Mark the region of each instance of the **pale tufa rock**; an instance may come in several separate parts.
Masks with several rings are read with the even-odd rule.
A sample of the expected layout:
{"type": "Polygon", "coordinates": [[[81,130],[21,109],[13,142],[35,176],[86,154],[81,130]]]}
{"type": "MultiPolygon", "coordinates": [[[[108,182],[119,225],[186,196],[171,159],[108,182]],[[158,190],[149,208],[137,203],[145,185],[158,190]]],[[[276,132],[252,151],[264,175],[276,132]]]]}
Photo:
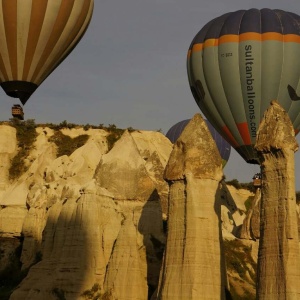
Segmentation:
{"type": "Polygon", "coordinates": [[[185,128],[175,144],[166,168],[164,176],[170,185],[167,241],[157,298],[164,300],[170,299],[174,300],[189,299],[225,299],[225,291],[226,281],[224,257],[222,257],[220,207],[216,203],[219,196],[220,182],[222,178],[222,161],[217,148],[205,123],[199,114],[196,114],[185,128]]]}
{"type": "Polygon", "coordinates": [[[257,141],[255,146],[261,164],[262,176],[262,186],[260,234],[258,260],[257,289],[257,298],[261,300],[278,299],[300,299],[300,288],[299,284],[300,276],[300,261],[298,228],[296,212],[294,165],[294,153],[299,148],[295,138],[294,129],[288,115],[280,105],[276,101],[272,101],[270,106],[265,113],[260,125],[258,132],[257,141]]]}
{"type": "MultiPolygon", "coordinates": [[[[126,193],[121,189],[121,200],[113,189],[108,189],[92,177],[98,164],[101,171],[101,158],[107,149],[107,143],[102,143],[100,134],[98,137],[91,136],[86,144],[68,156],[53,158],[53,143],[46,144],[43,151],[31,153],[32,166],[40,161],[44,167],[32,167],[15,182],[15,186],[23,185],[26,192],[24,212],[28,213],[20,220],[18,229],[24,236],[21,260],[24,268],[31,267],[28,275],[11,297],[11,299],[51,299],[63,292],[65,299],[75,299],[98,283],[101,293],[111,293],[122,296],[122,291],[127,289],[134,297],[148,295],[148,286],[157,287],[165,239],[163,231],[161,201],[168,194],[168,185],[163,181],[162,172],[173,145],[160,133],[137,132],[130,139],[133,156],[127,156],[127,164],[135,166],[136,157],[140,157],[137,169],[132,169],[133,178],[144,180],[150,184],[141,185],[141,190],[136,193],[137,197],[126,199],[126,193]],[[118,269],[125,269],[129,260],[139,271],[135,282],[137,289],[128,289],[132,281],[130,276],[124,278],[117,273],[118,269]],[[133,234],[131,241],[132,251],[127,250],[128,234],[133,234]],[[145,177],[139,178],[141,169],[145,177]],[[48,158],[48,164],[46,155],[51,147],[48,158]],[[145,197],[138,196],[145,194],[150,195],[145,197]]],[[[129,150],[125,138],[115,155],[115,159],[121,156],[129,150]]],[[[130,185],[135,187],[135,181],[130,185]]]]}
{"type": "Polygon", "coordinates": [[[10,161],[15,154],[16,154],[18,145],[17,144],[16,133],[16,129],[10,126],[6,125],[0,125],[0,134],[1,138],[0,147],[0,198],[3,192],[4,192],[10,183],[9,178],[9,173],[10,161]]]}
{"type": "MultiPolygon", "coordinates": [[[[156,198],[158,193],[164,190],[166,194],[166,185],[163,181],[159,172],[152,170],[151,168],[163,169],[166,164],[166,159],[162,159],[156,154],[160,149],[157,144],[157,149],[142,149],[142,143],[138,139],[138,134],[134,134],[134,135],[127,131],[125,131],[121,138],[117,141],[112,149],[107,154],[103,155],[95,174],[95,178],[97,183],[112,193],[116,199],[130,199],[145,202],[149,200],[153,197],[156,198]],[[150,169],[149,165],[151,160],[153,163],[153,157],[155,162],[150,169]],[[139,141],[137,143],[135,139],[139,141]]],[[[167,148],[170,153],[172,148],[171,142],[162,148],[167,148]]],[[[145,146],[150,143],[144,142],[145,146]]]]}

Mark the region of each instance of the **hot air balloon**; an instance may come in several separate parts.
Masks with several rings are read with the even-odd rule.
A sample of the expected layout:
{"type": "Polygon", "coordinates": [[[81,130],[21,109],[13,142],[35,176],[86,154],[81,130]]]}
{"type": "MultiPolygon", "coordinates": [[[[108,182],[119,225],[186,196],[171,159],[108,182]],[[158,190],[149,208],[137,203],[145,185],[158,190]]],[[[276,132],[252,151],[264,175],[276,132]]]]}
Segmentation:
{"type": "Polygon", "coordinates": [[[80,40],[85,32],[91,19],[94,4],[93,0],[0,0],[0,84],[7,95],[19,99],[24,104],[38,87],[49,75],[67,56],[74,48],[80,40]]]}
{"type": "MultiPolygon", "coordinates": [[[[230,145],[216,130],[209,122],[210,121],[206,120],[205,121],[210,132],[216,144],[222,159],[223,168],[224,168],[229,158],[231,150],[231,146],[230,145]]],[[[170,128],[167,133],[166,136],[172,143],[175,143],[188,123],[189,123],[190,119],[186,119],[177,123],[170,128]]]]}
{"type": "Polygon", "coordinates": [[[296,134],[300,128],[300,16],[293,13],[280,10],[262,9],[250,9],[228,13],[214,19],[205,25],[194,38],[188,51],[187,66],[189,82],[194,97],[201,110],[211,123],[218,131],[237,151],[247,162],[258,163],[257,155],[253,147],[256,141],[256,136],[259,125],[264,113],[272,100],[277,100],[282,107],[286,110],[293,124],[296,134]]]}

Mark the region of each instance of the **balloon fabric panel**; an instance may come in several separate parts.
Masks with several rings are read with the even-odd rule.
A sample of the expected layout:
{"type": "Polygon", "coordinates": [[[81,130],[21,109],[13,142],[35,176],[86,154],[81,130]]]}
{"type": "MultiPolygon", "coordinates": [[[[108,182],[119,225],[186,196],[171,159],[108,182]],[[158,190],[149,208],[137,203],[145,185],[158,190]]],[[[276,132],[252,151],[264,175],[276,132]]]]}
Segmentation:
{"type": "Polygon", "coordinates": [[[241,155],[247,161],[257,163],[256,153],[253,147],[261,118],[272,100],[277,100],[289,114],[297,134],[300,128],[300,119],[299,115],[300,109],[300,64],[299,60],[300,54],[300,16],[279,10],[261,9],[251,9],[228,13],[211,21],[202,28],[192,41],[188,54],[188,75],[191,88],[195,99],[198,105],[208,119],[223,136],[241,155]],[[197,85],[203,87],[204,92],[201,98],[197,92],[197,85]]]}
{"type": "Polygon", "coordinates": [[[18,97],[24,104],[33,92],[53,71],[67,56],[79,42],[86,30],[92,17],[94,2],[91,0],[0,0],[0,83],[2,87],[9,96],[18,97]]]}

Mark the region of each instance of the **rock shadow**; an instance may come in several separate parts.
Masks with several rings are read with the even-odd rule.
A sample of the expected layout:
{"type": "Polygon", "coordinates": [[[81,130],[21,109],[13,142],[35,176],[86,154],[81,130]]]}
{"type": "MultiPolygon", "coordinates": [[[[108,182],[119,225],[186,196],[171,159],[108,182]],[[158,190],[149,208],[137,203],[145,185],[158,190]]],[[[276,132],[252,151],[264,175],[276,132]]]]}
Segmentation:
{"type": "Polygon", "coordinates": [[[11,294],[17,285],[21,282],[25,275],[21,269],[22,265],[20,261],[23,238],[21,237],[0,237],[0,299],[4,300],[8,300],[11,294]]]}
{"type": "MultiPolygon", "coordinates": [[[[223,287],[220,292],[220,299],[224,299],[228,300],[232,300],[232,298],[231,294],[229,290],[229,284],[227,280],[225,254],[223,242],[222,227],[221,210],[221,206],[223,202],[227,203],[227,208],[231,211],[233,212],[237,210],[237,208],[232,198],[228,198],[233,201],[223,201],[221,200],[225,200],[222,192],[221,187],[223,187],[223,183],[220,183],[220,187],[219,188],[216,192],[214,205],[214,209],[216,214],[218,218],[218,227],[220,246],[220,268],[221,268],[220,272],[221,276],[221,287],[223,287]]],[[[228,189],[227,192],[229,193],[228,189]]]]}
{"type": "Polygon", "coordinates": [[[154,294],[158,287],[160,271],[161,269],[166,239],[164,229],[163,215],[162,213],[161,200],[157,190],[155,189],[144,206],[143,207],[142,211],[138,225],[138,230],[143,236],[143,241],[146,252],[147,270],[148,298],[150,300],[154,294]]]}
{"type": "MultiPolygon", "coordinates": [[[[27,275],[11,295],[10,300],[20,300],[61,299],[68,300],[79,299],[83,292],[89,290],[94,293],[100,292],[100,285],[97,285],[97,278],[95,275],[95,266],[91,263],[95,254],[97,254],[97,248],[93,247],[93,237],[97,232],[88,232],[86,224],[92,222],[89,211],[97,209],[97,203],[83,196],[76,199],[68,199],[63,201],[59,201],[49,208],[47,219],[43,232],[43,236],[40,249],[36,251],[36,256],[38,260],[34,262],[29,266],[27,275]],[[92,290],[93,286],[90,282],[95,282],[97,289],[92,290]]],[[[31,237],[32,243],[40,243],[31,237]]]]}

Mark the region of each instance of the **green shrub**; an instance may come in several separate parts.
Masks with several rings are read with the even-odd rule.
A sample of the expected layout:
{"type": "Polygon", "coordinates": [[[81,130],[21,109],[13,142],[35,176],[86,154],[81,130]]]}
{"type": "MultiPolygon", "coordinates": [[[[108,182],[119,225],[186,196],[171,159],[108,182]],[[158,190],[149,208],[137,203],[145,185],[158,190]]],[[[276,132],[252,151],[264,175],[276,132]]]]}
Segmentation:
{"type": "Polygon", "coordinates": [[[89,124],[85,124],[83,127],[84,131],[86,131],[93,127],[93,126],[89,124]]]}
{"type": "Polygon", "coordinates": [[[245,183],[241,183],[236,179],[232,179],[234,180],[226,181],[227,186],[228,185],[234,186],[236,189],[240,190],[238,189],[244,189],[248,190],[253,193],[255,193],[255,187],[254,187],[252,182],[245,183]]]}
{"type": "Polygon", "coordinates": [[[134,132],[136,130],[130,126],[130,127],[127,128],[128,132],[134,132]]]}
{"type": "Polygon", "coordinates": [[[59,129],[63,129],[65,128],[70,129],[78,127],[79,126],[73,123],[69,123],[65,120],[63,121],[59,124],[58,124],[56,128],[59,129]]]}
{"type": "Polygon", "coordinates": [[[247,212],[252,206],[252,203],[255,197],[253,196],[249,196],[247,200],[246,200],[244,204],[246,209],[247,212]]]}
{"type": "Polygon", "coordinates": [[[88,135],[81,135],[77,137],[73,138],[70,137],[60,132],[62,131],[56,131],[53,136],[49,138],[49,141],[55,143],[58,149],[57,152],[57,157],[59,157],[65,155],[71,155],[75,150],[79,148],[85,144],[89,137],[88,135]]]}
{"type": "Polygon", "coordinates": [[[116,141],[120,139],[125,130],[117,128],[114,124],[110,124],[107,130],[109,133],[108,137],[107,135],[108,151],[110,151],[112,149],[116,141]]]}
{"type": "Polygon", "coordinates": [[[29,154],[29,153],[32,148],[37,136],[36,129],[35,131],[36,126],[34,120],[30,119],[25,121],[21,121],[15,118],[10,119],[10,125],[16,128],[16,134],[19,150],[16,156],[12,159],[11,164],[9,171],[9,175],[10,179],[14,180],[27,171],[28,167],[25,164],[25,159],[29,154]]]}
{"type": "Polygon", "coordinates": [[[236,188],[237,189],[241,189],[242,187],[238,180],[236,179],[232,179],[234,180],[226,181],[227,186],[228,185],[230,185],[236,188]]]}
{"type": "Polygon", "coordinates": [[[253,182],[250,182],[246,183],[240,183],[242,188],[247,190],[253,193],[257,192],[256,191],[256,188],[254,187],[253,182]]]}

